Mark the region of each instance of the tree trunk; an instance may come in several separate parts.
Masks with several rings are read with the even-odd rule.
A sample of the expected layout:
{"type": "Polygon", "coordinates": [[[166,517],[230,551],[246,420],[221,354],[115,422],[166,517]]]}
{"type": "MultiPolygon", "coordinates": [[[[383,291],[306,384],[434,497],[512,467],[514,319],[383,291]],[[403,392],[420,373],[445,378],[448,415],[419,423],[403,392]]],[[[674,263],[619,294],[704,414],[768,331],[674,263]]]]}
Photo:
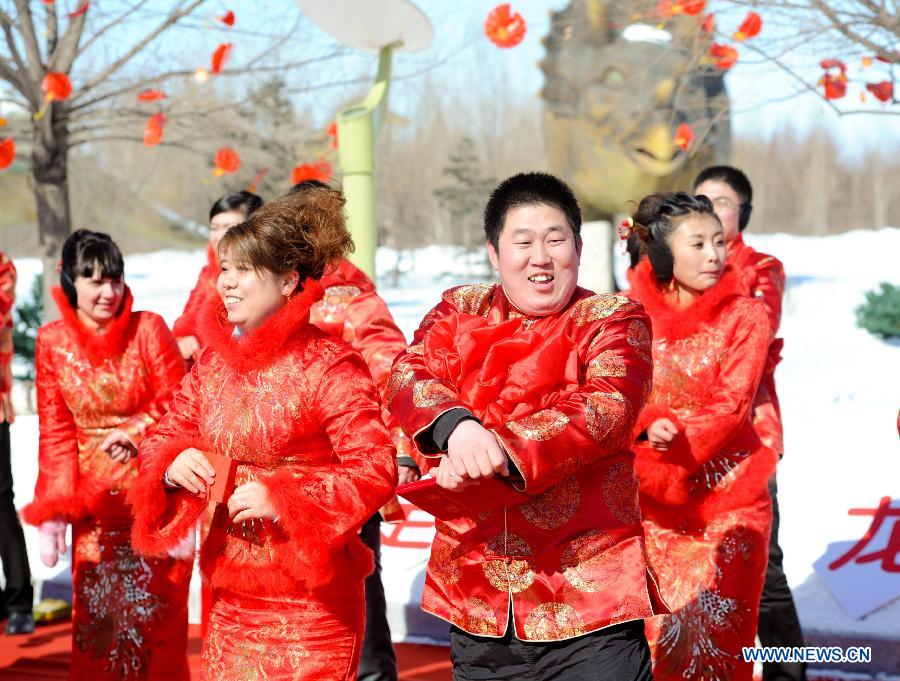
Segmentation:
{"type": "Polygon", "coordinates": [[[70,233],[70,209],[67,168],[69,145],[65,102],[54,102],[42,119],[34,123],[34,144],[32,156],[32,179],[37,209],[38,231],[44,275],[44,321],[58,318],[58,311],[49,290],[57,283],[56,265],[61,256],[62,245],[70,233]]]}

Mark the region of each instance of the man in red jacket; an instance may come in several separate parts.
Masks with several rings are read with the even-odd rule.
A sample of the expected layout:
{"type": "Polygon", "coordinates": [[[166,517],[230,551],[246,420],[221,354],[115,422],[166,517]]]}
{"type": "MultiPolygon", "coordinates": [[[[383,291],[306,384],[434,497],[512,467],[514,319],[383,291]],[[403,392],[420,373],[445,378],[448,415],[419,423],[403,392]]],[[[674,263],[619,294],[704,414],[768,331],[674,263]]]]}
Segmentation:
{"type": "Polygon", "coordinates": [[[451,623],[451,653],[455,679],[587,679],[650,680],[650,658],[642,620],[667,611],[646,558],[631,447],[631,430],[652,385],[649,321],[640,304],[616,295],[597,295],[576,286],[580,254],[581,211],[569,187],[558,178],[539,172],[512,176],[495,189],[484,212],[488,255],[502,283],[461,286],[443,293],[443,299],[423,320],[410,347],[396,359],[387,394],[389,407],[422,454],[419,468],[430,468],[449,499],[461,488],[483,484],[495,475],[528,496],[525,501],[504,506],[484,497],[481,511],[437,523],[423,594],[423,609],[451,623]]]}
{"type": "MultiPolygon", "coordinates": [[[[748,224],[752,209],[752,186],[746,175],[738,169],[730,166],[713,166],[701,171],[694,183],[694,194],[702,194],[710,199],[723,226],[728,250],[728,264],[742,274],[747,295],[760,299],[766,304],[771,336],[768,361],[754,401],[752,419],[755,430],[763,443],[781,456],[784,450],[781,414],[775,386],[774,373],[784,341],[777,337],[780,323],[785,285],[785,275],[782,263],[776,257],[756,251],[743,241],[742,234],[748,224]]],[[[803,647],[803,637],[793,599],[783,569],[783,553],[778,543],[779,516],[776,479],[772,478],[769,487],[773,503],[773,518],[769,557],[759,611],[758,637],[763,646],[780,646],[803,647]]],[[[763,663],[763,681],[793,681],[806,679],[804,665],[797,663],[763,663]]]]}

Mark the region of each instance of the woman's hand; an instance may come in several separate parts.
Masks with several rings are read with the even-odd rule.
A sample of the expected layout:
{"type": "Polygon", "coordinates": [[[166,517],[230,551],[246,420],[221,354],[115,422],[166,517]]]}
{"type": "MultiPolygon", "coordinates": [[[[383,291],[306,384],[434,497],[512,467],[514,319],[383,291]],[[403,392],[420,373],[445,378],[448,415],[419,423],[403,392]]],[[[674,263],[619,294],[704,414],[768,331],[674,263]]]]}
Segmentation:
{"type": "Polygon", "coordinates": [[[44,521],[39,527],[40,543],[40,551],[41,559],[45,566],[53,568],[56,565],[60,556],[66,553],[67,548],[66,543],[66,529],[67,523],[61,520],[44,521]]]}
{"type": "Polygon", "coordinates": [[[277,519],[278,515],[270,500],[268,490],[265,485],[257,481],[250,481],[235,488],[227,503],[229,514],[235,524],[254,519],[277,519]]]}
{"type": "Polygon", "coordinates": [[[200,347],[198,339],[194,336],[186,336],[177,339],[177,344],[183,359],[190,360],[199,348],[200,347]]]}
{"type": "Polygon", "coordinates": [[[206,494],[207,485],[213,485],[215,478],[215,471],[202,452],[195,448],[189,448],[181,452],[170,465],[166,472],[169,481],[195,494],[206,494]]]}
{"type": "Polygon", "coordinates": [[[108,454],[112,460],[123,464],[128,462],[132,457],[137,456],[137,449],[124,432],[120,430],[116,429],[108,435],[101,445],[101,450],[108,454]]]}
{"type": "Polygon", "coordinates": [[[655,449],[662,451],[668,451],[670,445],[678,433],[678,428],[669,418],[659,418],[652,423],[647,429],[647,436],[649,444],[655,449]]]}

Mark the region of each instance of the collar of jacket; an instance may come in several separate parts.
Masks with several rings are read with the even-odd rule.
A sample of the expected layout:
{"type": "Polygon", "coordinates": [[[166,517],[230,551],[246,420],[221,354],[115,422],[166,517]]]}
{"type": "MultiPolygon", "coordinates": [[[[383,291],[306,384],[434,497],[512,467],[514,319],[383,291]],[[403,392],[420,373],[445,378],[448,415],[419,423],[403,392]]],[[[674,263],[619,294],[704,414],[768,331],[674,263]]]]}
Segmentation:
{"type": "Polygon", "coordinates": [[[689,306],[682,308],[675,308],[667,298],[664,289],[657,281],[649,260],[645,259],[627,274],[631,287],[631,297],[641,302],[651,319],[654,338],[682,338],[694,333],[702,326],[716,317],[721,309],[733,299],[742,295],[740,274],[727,264],[721,279],[712,287],[704,292],[689,306]]]}
{"type": "Polygon", "coordinates": [[[98,364],[107,358],[117,356],[123,352],[128,340],[128,333],[131,321],[133,300],[130,289],[126,286],[122,303],[118,312],[111,322],[105,326],[102,331],[95,331],[87,327],[78,317],[76,311],[69,303],[68,299],[60,286],[55,286],[50,290],[54,300],[60,312],[62,321],[76,335],[79,346],[92,363],[98,364]]]}
{"type": "Polygon", "coordinates": [[[293,296],[278,312],[268,318],[257,328],[236,336],[234,332],[234,325],[228,322],[225,307],[221,300],[217,300],[215,305],[204,306],[199,315],[198,328],[207,345],[213,349],[236,371],[243,372],[268,366],[278,357],[286,341],[303,327],[309,324],[310,308],[324,295],[324,289],[318,281],[307,278],[301,291],[293,296]]]}

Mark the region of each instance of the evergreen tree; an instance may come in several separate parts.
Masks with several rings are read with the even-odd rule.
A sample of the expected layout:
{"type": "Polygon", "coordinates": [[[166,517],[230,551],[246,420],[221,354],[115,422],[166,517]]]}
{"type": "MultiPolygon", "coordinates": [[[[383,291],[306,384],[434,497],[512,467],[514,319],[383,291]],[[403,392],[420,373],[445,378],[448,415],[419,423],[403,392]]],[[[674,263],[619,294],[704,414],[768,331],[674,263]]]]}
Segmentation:
{"type": "Polygon", "coordinates": [[[15,378],[32,381],[35,377],[35,352],[37,331],[43,321],[43,304],[44,298],[42,274],[37,274],[34,278],[31,288],[29,299],[21,302],[14,310],[14,324],[13,333],[14,355],[23,361],[26,369],[15,378]]]}
{"type": "Polygon", "coordinates": [[[447,178],[447,183],[435,190],[434,194],[442,208],[448,211],[454,241],[469,249],[477,248],[483,241],[480,216],[481,211],[490,193],[496,184],[495,177],[482,177],[481,161],[471,138],[464,136],[450,156],[441,173],[447,178]]]}

